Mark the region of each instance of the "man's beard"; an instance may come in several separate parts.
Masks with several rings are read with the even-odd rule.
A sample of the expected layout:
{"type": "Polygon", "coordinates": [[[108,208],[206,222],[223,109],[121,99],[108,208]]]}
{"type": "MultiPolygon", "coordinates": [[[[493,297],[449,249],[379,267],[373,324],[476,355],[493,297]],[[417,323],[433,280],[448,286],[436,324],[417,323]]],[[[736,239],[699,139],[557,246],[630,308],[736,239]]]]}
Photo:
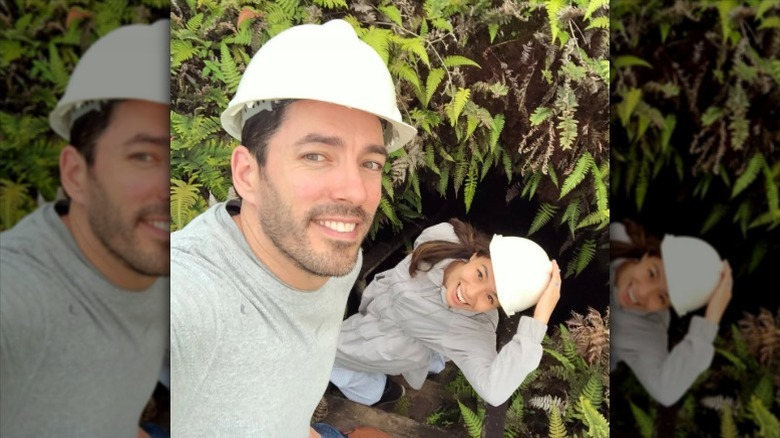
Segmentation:
{"type": "Polygon", "coordinates": [[[152,242],[153,248],[143,249],[135,234],[136,227],[143,218],[151,215],[168,217],[170,213],[170,206],[166,204],[161,204],[146,206],[136,213],[130,220],[122,217],[120,206],[113,203],[98,181],[93,179],[90,202],[88,209],[89,222],[93,232],[106,249],[120,260],[128,267],[139,274],[150,276],[162,276],[169,275],[170,269],[170,245],[168,241],[152,242]]]}
{"type": "Polygon", "coordinates": [[[355,266],[361,242],[367,233],[366,224],[370,224],[374,218],[361,207],[351,207],[339,204],[319,205],[306,212],[302,218],[294,218],[291,205],[285,203],[269,179],[261,176],[262,192],[262,204],[258,210],[259,222],[265,234],[278,249],[290,260],[306,272],[321,277],[337,277],[347,275],[355,266]],[[361,221],[361,226],[366,227],[357,243],[326,240],[330,250],[316,251],[307,237],[307,230],[313,219],[325,215],[344,217],[353,217],[361,221]]]}

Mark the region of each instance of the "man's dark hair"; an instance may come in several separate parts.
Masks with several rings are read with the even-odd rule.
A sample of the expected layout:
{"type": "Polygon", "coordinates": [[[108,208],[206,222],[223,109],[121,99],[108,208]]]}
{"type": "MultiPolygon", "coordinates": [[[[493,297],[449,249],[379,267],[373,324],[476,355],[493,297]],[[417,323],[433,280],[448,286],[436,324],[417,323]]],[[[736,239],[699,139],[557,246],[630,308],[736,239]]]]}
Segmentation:
{"type": "Polygon", "coordinates": [[[95,154],[95,149],[97,140],[110,123],[114,108],[124,100],[111,100],[101,105],[100,109],[91,111],[76,119],[70,131],[70,144],[74,146],[85,159],[89,167],[94,164],[95,154]]]}
{"type": "Polygon", "coordinates": [[[254,154],[258,164],[264,166],[267,155],[267,148],[270,138],[274,135],[281,125],[286,114],[287,106],[295,100],[281,100],[273,103],[271,111],[261,111],[247,120],[242,129],[242,144],[246,147],[254,154]]]}

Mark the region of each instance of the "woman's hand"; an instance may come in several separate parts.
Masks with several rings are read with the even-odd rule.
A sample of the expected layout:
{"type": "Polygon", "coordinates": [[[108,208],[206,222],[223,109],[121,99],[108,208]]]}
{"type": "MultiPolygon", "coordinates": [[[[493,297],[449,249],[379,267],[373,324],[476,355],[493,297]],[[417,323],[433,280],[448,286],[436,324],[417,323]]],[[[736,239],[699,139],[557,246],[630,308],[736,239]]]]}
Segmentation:
{"type": "Polygon", "coordinates": [[[560,269],[554,259],[552,262],[553,266],[550,281],[545,289],[536,305],[533,318],[545,324],[547,324],[552,313],[560,297],[561,284],[560,269]]]}
{"type": "Polygon", "coordinates": [[[712,294],[708,303],[705,313],[705,318],[717,325],[718,325],[726,308],[732,297],[732,293],[733,281],[731,268],[728,261],[724,261],[721,273],[721,279],[712,294]]]}

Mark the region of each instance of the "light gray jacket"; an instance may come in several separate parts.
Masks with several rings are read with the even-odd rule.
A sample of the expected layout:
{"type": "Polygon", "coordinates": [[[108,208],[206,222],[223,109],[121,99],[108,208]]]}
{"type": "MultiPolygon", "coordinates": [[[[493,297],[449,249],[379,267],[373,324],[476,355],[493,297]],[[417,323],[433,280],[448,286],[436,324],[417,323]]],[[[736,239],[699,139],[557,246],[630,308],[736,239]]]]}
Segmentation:
{"type": "MultiPolygon", "coordinates": [[[[515,336],[497,354],[496,343],[497,310],[481,313],[449,308],[444,297],[445,289],[443,285],[444,269],[455,260],[450,259],[440,262],[427,272],[419,272],[413,279],[409,274],[410,254],[393,269],[377,274],[364,293],[358,313],[345,320],[342,325],[336,361],[338,366],[366,372],[378,372],[393,375],[402,374],[412,388],[419,389],[425,381],[432,351],[436,351],[458,366],[479,395],[487,402],[496,407],[507,400],[530,372],[538,367],[543,351],[541,345],[547,326],[530,317],[522,316],[515,336]]],[[[441,223],[423,231],[415,243],[415,247],[432,240],[458,241],[450,223],[441,223]]]]}

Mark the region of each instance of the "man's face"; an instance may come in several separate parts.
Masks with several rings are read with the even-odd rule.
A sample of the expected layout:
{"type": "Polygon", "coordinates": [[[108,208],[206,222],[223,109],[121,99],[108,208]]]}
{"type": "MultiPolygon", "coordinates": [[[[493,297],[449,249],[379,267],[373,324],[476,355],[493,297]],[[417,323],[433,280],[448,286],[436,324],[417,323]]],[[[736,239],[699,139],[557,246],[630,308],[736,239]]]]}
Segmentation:
{"type": "Polygon", "coordinates": [[[258,190],[258,214],[261,227],[274,246],[294,264],[308,273],[322,277],[346,275],[353,269],[361,243],[368,231],[380,200],[382,171],[387,155],[383,142],[382,128],[377,117],[361,111],[315,101],[296,101],[288,106],[284,119],[268,145],[265,166],[260,168],[260,182],[258,190]]]}
{"type": "Polygon", "coordinates": [[[169,229],[170,218],[169,187],[169,109],[167,105],[142,101],[130,101],[121,102],[115,107],[109,124],[97,140],[93,165],[88,169],[89,183],[87,201],[87,213],[92,232],[107,249],[129,267],[140,274],[152,276],[168,275],[170,266],[169,229]]]}

